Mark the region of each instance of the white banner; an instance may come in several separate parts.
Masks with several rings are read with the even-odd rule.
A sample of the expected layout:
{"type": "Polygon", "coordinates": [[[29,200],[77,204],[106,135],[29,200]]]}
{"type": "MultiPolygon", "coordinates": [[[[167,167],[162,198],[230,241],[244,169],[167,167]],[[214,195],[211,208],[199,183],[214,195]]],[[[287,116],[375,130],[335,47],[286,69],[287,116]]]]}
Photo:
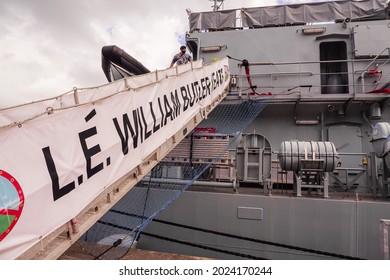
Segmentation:
{"type": "Polygon", "coordinates": [[[130,78],[97,88],[80,91],[77,95],[64,96],[52,101],[46,101],[41,104],[58,104],[49,108],[46,113],[39,111],[36,103],[0,112],[0,141],[2,149],[0,159],[0,259],[12,259],[17,257],[50,233],[73,218],[106,188],[142,162],[142,160],[178,131],[202,109],[209,105],[218,95],[222,94],[229,82],[229,73],[227,58],[201,68],[196,68],[174,76],[175,69],[130,78]],[[79,99],[81,105],[70,106],[73,99],[79,99]],[[27,117],[30,105],[34,114],[27,117]],[[7,126],[6,120],[18,124],[7,126]],[[13,111],[18,118],[23,115],[24,119],[17,119],[12,115],[13,111]]]}

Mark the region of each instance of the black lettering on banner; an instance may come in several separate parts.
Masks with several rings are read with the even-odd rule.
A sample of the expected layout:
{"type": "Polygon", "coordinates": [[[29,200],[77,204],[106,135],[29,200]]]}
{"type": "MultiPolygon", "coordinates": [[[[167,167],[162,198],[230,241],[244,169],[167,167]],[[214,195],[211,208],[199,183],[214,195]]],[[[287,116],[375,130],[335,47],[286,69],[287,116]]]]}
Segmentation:
{"type": "Polygon", "coordinates": [[[87,122],[91,120],[96,114],[96,110],[94,109],[85,117],[85,121],[87,122]]]}
{"type": "Polygon", "coordinates": [[[75,189],[75,183],[74,181],[62,187],[60,187],[59,183],[59,179],[55,164],[53,158],[51,154],[50,148],[49,146],[42,149],[48,170],[52,183],[52,187],[53,197],[54,201],[55,201],[64,196],[70,192],[74,189],[75,189]]]}
{"type": "Polygon", "coordinates": [[[202,79],[201,78],[202,90],[202,95],[200,99],[202,100],[202,99],[206,98],[207,94],[207,87],[208,79],[210,78],[206,77],[202,79]]]}
{"type": "MultiPolygon", "coordinates": [[[[190,86],[188,83],[185,88],[186,88],[186,92],[188,92],[189,99],[188,101],[187,108],[188,106],[192,107],[191,102],[192,96],[190,88],[190,86]]],[[[184,110],[183,111],[184,113],[184,110]]]]}
{"type": "Polygon", "coordinates": [[[79,137],[81,146],[87,163],[86,167],[87,175],[88,180],[90,178],[102,170],[103,170],[103,163],[100,163],[93,167],[92,166],[92,157],[97,154],[101,152],[101,149],[99,144],[96,145],[90,148],[88,148],[86,141],[89,138],[97,134],[97,130],[95,126],[84,131],[79,133],[79,137]]]}
{"type": "Polygon", "coordinates": [[[140,107],[141,114],[145,129],[145,136],[144,138],[145,140],[150,137],[152,133],[150,129],[149,132],[147,128],[147,124],[144,114],[143,109],[144,108],[140,107]]]}
{"type": "Polygon", "coordinates": [[[181,112],[180,111],[181,104],[180,103],[180,99],[179,101],[177,90],[175,90],[175,94],[174,95],[172,91],[171,94],[171,99],[173,106],[173,119],[174,119],[178,116],[179,116],[181,112]]]}
{"type": "Polygon", "coordinates": [[[153,133],[154,133],[160,129],[160,125],[158,124],[157,126],[156,123],[157,123],[156,116],[153,109],[153,103],[151,102],[149,102],[151,112],[153,120],[153,133]]]}
{"type": "Polygon", "coordinates": [[[206,78],[202,78],[201,81],[201,89],[202,89],[201,93],[199,97],[200,100],[202,100],[205,95],[206,88],[205,79],[206,78]]]}
{"type": "Polygon", "coordinates": [[[161,103],[160,98],[158,98],[159,110],[160,108],[161,116],[162,116],[161,121],[161,128],[165,125],[164,123],[165,119],[165,115],[163,110],[162,107],[161,103]]]}
{"type": "Polygon", "coordinates": [[[207,95],[206,94],[206,92],[204,96],[205,98],[206,96],[209,95],[211,94],[211,92],[210,88],[211,84],[210,79],[207,77],[206,76],[206,80],[205,84],[206,82],[207,95]]]}
{"type": "Polygon", "coordinates": [[[216,84],[215,73],[213,72],[211,77],[212,87],[213,92],[216,88],[216,84]]]}
{"type": "Polygon", "coordinates": [[[192,106],[196,103],[198,103],[199,99],[200,91],[200,86],[198,81],[197,80],[194,84],[195,88],[194,96],[196,97],[192,106]]]}
{"type": "Polygon", "coordinates": [[[142,144],[144,140],[144,135],[143,130],[144,132],[143,128],[140,115],[139,108],[136,109],[137,113],[137,116],[138,124],[140,131],[139,130],[140,139],[140,143],[142,144]]]}
{"type": "Polygon", "coordinates": [[[218,86],[219,88],[220,82],[219,84],[218,70],[215,74],[214,87],[215,90],[218,86]]]}
{"type": "Polygon", "coordinates": [[[198,83],[196,80],[193,84],[192,82],[192,94],[193,98],[190,103],[190,106],[193,107],[196,101],[196,97],[198,96],[198,87],[197,89],[198,85],[198,83]]]}
{"type": "Polygon", "coordinates": [[[133,110],[133,117],[135,129],[133,129],[133,127],[130,122],[128,115],[126,114],[123,115],[123,126],[124,134],[122,131],[118,122],[117,118],[114,118],[113,121],[116,129],[121,140],[122,146],[122,151],[125,156],[128,153],[129,149],[128,143],[129,137],[129,130],[133,141],[133,145],[134,149],[136,149],[138,145],[138,138],[139,134],[138,123],[138,119],[136,110],[133,110]]]}
{"type": "Polygon", "coordinates": [[[186,87],[182,86],[180,89],[182,98],[184,103],[183,104],[183,112],[184,112],[188,109],[190,98],[189,100],[188,95],[186,87]]]}
{"type": "Polygon", "coordinates": [[[168,99],[166,95],[164,95],[164,102],[165,112],[164,125],[168,124],[167,123],[168,116],[169,118],[170,116],[172,121],[173,120],[172,113],[172,108],[170,104],[169,103],[168,99]]]}

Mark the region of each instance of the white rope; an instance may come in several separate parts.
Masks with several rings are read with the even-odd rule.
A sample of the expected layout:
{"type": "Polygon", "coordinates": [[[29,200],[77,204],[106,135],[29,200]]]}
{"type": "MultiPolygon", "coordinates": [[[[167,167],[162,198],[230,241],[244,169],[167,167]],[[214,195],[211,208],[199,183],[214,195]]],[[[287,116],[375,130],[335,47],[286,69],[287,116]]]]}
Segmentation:
{"type": "MultiPolygon", "coordinates": [[[[165,75],[161,75],[162,77],[154,82],[149,83],[138,87],[131,88],[128,84],[128,80],[134,77],[128,77],[117,82],[124,82],[125,89],[103,97],[86,102],[69,106],[57,108],[47,107],[45,111],[25,119],[0,126],[0,129],[12,127],[17,126],[21,127],[25,123],[33,120],[43,116],[47,114],[51,114],[58,111],[66,110],[86,105],[91,104],[108,99],[117,95],[124,92],[131,91],[135,91],[158,83],[163,80],[173,77],[177,77],[179,75],[175,74],[170,75],[166,74],[165,75]],[[47,110],[50,108],[50,112],[47,110]]],[[[109,86],[116,83],[116,82],[111,83],[100,86],[80,88],[74,88],[71,90],[55,97],[40,100],[7,108],[0,109],[0,114],[5,111],[12,110],[17,108],[26,107],[30,106],[34,104],[61,99],[65,96],[73,95],[75,90],[79,91],[94,90],[109,86]]],[[[182,74],[193,70],[189,69],[179,73],[182,74]]],[[[166,70],[160,70],[157,72],[164,72],[170,70],[168,69],[166,70]]]]}

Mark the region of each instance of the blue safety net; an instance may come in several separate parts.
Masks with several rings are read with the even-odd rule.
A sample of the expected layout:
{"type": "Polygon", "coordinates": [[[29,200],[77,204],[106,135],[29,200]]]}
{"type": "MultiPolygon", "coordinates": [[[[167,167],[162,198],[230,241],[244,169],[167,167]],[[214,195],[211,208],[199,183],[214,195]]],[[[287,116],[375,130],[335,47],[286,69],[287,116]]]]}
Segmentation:
{"type": "Polygon", "coordinates": [[[206,179],[213,165],[220,162],[227,155],[227,150],[235,145],[238,136],[256,117],[265,107],[272,97],[266,96],[251,99],[241,100],[223,101],[211,112],[207,119],[201,122],[195,130],[184,141],[188,141],[188,146],[181,147],[185,151],[180,151],[184,156],[180,157],[169,155],[163,160],[145,177],[134,187],[93,226],[85,233],[79,241],[84,250],[97,259],[119,259],[128,253],[130,248],[135,246],[140,234],[150,222],[184,192],[195,180],[206,179]],[[202,160],[193,157],[192,150],[194,137],[202,138],[203,134],[211,143],[223,143],[213,149],[212,158],[207,157],[202,160]]]}

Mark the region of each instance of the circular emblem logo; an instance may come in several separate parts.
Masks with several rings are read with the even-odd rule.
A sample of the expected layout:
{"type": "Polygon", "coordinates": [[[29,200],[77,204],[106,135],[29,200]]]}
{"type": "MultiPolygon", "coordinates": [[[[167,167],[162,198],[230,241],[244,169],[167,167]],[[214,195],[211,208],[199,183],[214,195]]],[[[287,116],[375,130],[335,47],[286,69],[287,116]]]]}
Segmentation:
{"type": "Polygon", "coordinates": [[[0,170],[0,242],[9,234],[15,225],[18,221],[21,214],[24,204],[24,197],[23,192],[18,182],[11,175],[4,171],[0,170]]]}

